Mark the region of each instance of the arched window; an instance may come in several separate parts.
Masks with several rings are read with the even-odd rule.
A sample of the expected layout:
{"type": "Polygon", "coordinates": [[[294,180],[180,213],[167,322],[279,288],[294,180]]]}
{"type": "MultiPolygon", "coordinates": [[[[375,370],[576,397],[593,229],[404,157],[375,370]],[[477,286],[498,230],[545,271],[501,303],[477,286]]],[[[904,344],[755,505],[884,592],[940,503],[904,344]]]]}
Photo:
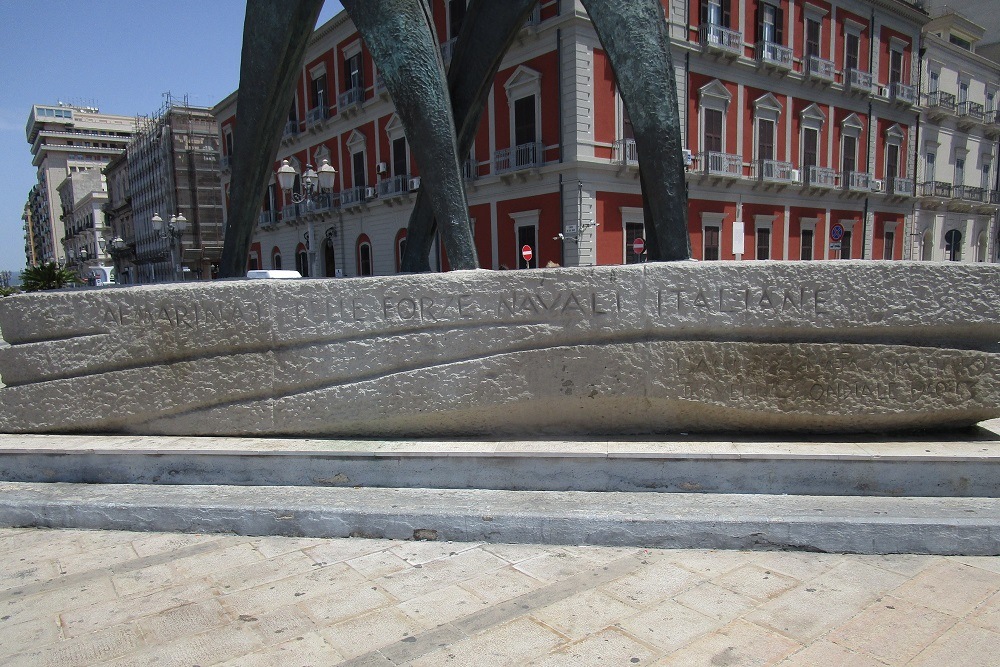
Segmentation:
{"type": "Polygon", "coordinates": [[[401,270],[402,262],[405,253],[407,233],[407,229],[402,227],[398,232],[395,238],[396,262],[396,271],[398,274],[401,270]]]}
{"type": "Polygon", "coordinates": [[[960,231],[956,229],[951,229],[945,235],[945,255],[947,260],[952,261],[961,261],[962,251],[961,245],[962,241],[962,235],[960,231]]]}
{"type": "Polygon", "coordinates": [[[987,262],[988,238],[986,231],[982,231],[977,238],[976,259],[977,262],[987,262]]]}
{"type": "Polygon", "coordinates": [[[272,250],[272,269],[281,271],[282,267],[280,250],[276,245],[272,250]]]}
{"type": "Polygon", "coordinates": [[[325,277],[336,277],[337,272],[334,242],[333,238],[329,236],[324,238],[323,244],[324,266],[325,271],[324,273],[325,277]]]}
{"type": "Polygon", "coordinates": [[[933,233],[931,229],[927,229],[923,234],[921,244],[921,259],[924,261],[931,261],[933,258],[933,233]]]}
{"type": "Polygon", "coordinates": [[[309,277],[309,266],[308,253],[304,245],[300,243],[296,250],[296,270],[304,277],[309,277]]]}
{"type": "Polygon", "coordinates": [[[367,235],[363,234],[358,237],[356,248],[357,248],[356,256],[357,258],[357,276],[373,276],[373,265],[372,248],[371,243],[367,235]]]}

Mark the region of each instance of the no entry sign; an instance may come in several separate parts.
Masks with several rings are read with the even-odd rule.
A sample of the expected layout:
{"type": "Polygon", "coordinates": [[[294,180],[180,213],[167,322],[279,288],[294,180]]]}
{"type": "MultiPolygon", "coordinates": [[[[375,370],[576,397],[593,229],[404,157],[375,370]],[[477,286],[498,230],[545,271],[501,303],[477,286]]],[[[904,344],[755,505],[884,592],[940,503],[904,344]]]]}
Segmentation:
{"type": "Polygon", "coordinates": [[[525,262],[530,262],[533,256],[533,251],[531,246],[526,244],[526,245],[522,246],[521,251],[522,256],[525,262]]]}
{"type": "Polygon", "coordinates": [[[639,255],[643,254],[645,250],[645,243],[643,238],[639,237],[633,241],[632,247],[634,254],[639,255]]]}

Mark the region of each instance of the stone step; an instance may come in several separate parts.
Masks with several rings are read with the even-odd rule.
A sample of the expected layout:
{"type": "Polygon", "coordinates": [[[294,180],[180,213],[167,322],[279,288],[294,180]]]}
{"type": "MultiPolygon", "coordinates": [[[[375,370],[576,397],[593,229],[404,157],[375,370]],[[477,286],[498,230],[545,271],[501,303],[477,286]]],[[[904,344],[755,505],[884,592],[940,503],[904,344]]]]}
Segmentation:
{"type": "Polygon", "coordinates": [[[0,435],[0,481],[111,484],[305,486],[616,492],[689,492],[743,494],[845,495],[951,497],[1000,497],[1000,422],[989,422],[977,430],[919,438],[816,440],[786,439],[646,439],[612,440],[586,439],[554,441],[418,440],[397,441],[107,436],[0,435]]]}
{"type": "Polygon", "coordinates": [[[611,493],[483,490],[217,486],[213,485],[106,485],[0,482],[0,525],[123,530],[222,532],[250,535],[337,537],[355,536],[452,541],[626,546],[671,548],[782,549],[829,552],[1000,555],[1000,499],[954,498],[795,496],[760,494],[611,493]]]}

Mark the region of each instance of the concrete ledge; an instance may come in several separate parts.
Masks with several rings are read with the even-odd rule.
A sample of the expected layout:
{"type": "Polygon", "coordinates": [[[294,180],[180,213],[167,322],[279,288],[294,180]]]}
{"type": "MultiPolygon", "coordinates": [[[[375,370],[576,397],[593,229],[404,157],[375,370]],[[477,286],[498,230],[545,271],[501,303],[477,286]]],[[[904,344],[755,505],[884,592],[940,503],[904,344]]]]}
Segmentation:
{"type": "Polygon", "coordinates": [[[1000,501],[993,499],[830,497],[753,495],[664,494],[402,489],[349,489],[278,487],[99,485],[0,483],[0,526],[176,531],[323,537],[365,536],[381,538],[687,548],[780,549],[858,553],[903,553],[1000,555],[1000,501]]]}

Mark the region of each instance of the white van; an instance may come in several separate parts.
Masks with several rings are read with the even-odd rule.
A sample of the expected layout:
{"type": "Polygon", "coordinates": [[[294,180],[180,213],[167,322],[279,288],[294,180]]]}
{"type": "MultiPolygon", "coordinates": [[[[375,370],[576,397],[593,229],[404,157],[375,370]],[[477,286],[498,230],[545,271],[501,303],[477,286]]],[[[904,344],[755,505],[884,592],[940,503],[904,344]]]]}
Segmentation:
{"type": "Polygon", "coordinates": [[[298,271],[292,270],[252,270],[247,272],[247,278],[254,279],[298,279],[302,277],[298,271]]]}

